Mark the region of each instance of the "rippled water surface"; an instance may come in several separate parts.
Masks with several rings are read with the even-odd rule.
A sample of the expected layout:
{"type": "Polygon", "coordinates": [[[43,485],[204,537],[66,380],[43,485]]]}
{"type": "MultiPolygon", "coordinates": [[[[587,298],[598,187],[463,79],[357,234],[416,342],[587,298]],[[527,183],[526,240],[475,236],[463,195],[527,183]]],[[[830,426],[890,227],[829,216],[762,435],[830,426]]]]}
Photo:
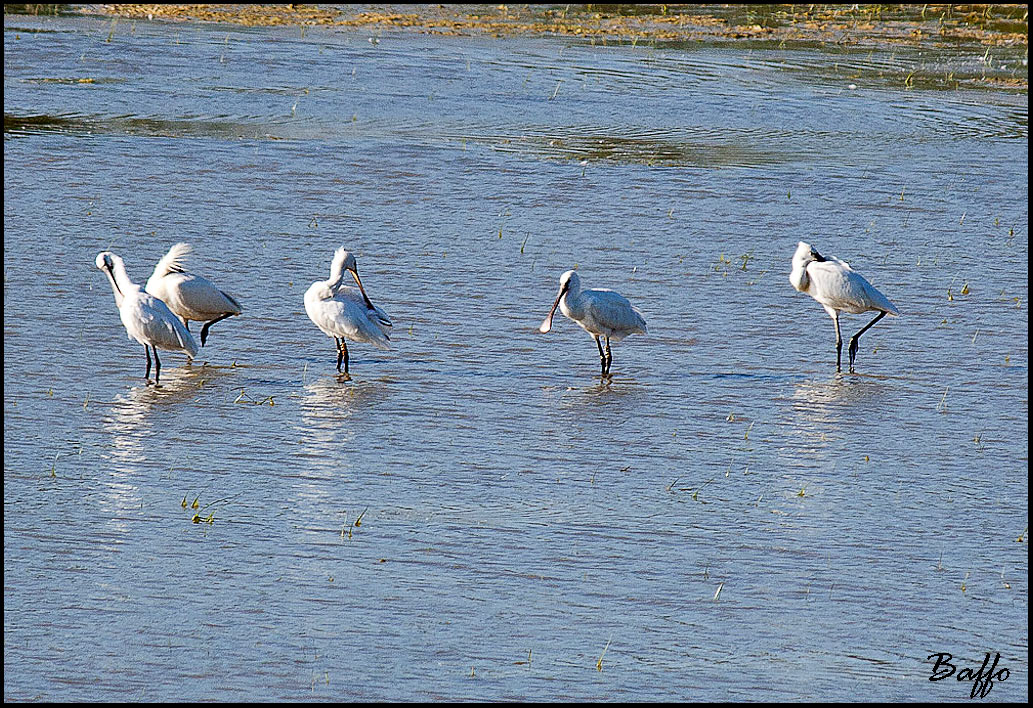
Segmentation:
{"type": "MultiPolygon", "coordinates": [[[[356,32],[4,16],[4,699],[13,700],[607,699],[616,700],[965,700],[972,684],[930,680],[929,654],[949,652],[965,667],[996,651],[1010,674],[988,697],[1021,701],[1028,695],[1028,100],[1026,92],[906,87],[907,72],[977,64],[982,54],[749,45],[600,46],[568,39],[484,39],[356,32]],[[216,325],[198,363],[166,352],[160,390],[144,385],[143,347],[127,340],[96,253],[114,250],[139,284],[173,242],[193,243],[196,269],[239,298],[245,314],[216,325]],[[797,240],[849,261],[901,308],[862,337],[857,375],[835,375],[833,324],[819,305],[787,282],[797,240]],[[367,292],[395,320],[391,352],[352,345],[352,381],[337,381],[333,343],[306,318],[302,296],[341,244],[355,253],[367,292]],[[585,286],[617,288],[644,312],[650,331],[614,345],[612,381],[601,380],[595,342],[565,317],[546,336],[536,333],[566,270],[576,266],[585,286]]],[[[845,315],[846,337],[870,318],[845,315]]]]}

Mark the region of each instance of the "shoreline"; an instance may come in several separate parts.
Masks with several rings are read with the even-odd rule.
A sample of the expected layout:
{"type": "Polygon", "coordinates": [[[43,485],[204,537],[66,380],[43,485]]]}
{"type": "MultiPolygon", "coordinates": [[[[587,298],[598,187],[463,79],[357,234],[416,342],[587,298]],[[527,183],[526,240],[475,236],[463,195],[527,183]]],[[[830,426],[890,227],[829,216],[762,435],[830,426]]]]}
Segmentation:
{"type": "Polygon", "coordinates": [[[1026,5],[637,5],[332,5],[301,4],[257,5],[241,4],[112,4],[104,5],[5,5],[5,14],[73,14],[112,18],[114,27],[120,19],[176,23],[228,24],[250,27],[298,26],[303,36],[308,28],[335,28],[371,32],[371,42],[385,32],[484,38],[555,37],[574,38],[601,45],[660,46],[736,43],[747,47],[796,49],[815,45],[843,49],[949,51],[959,59],[945,71],[918,69],[907,80],[906,86],[958,87],[1028,91],[1028,10],[1026,5]]]}
{"type": "MultiPolygon", "coordinates": [[[[763,7],[744,5],[352,5],[283,4],[275,5],[219,4],[110,4],[75,6],[78,13],[123,18],[189,22],[228,23],[246,26],[333,26],[381,30],[406,30],[430,34],[497,37],[530,36],[568,36],[601,39],[674,41],[741,40],[828,42],[836,44],[893,44],[918,45],[940,42],[971,42],[987,46],[1028,47],[1028,12],[1025,5],[775,5],[763,7]]],[[[57,8],[62,6],[26,5],[21,8],[57,8]]]]}

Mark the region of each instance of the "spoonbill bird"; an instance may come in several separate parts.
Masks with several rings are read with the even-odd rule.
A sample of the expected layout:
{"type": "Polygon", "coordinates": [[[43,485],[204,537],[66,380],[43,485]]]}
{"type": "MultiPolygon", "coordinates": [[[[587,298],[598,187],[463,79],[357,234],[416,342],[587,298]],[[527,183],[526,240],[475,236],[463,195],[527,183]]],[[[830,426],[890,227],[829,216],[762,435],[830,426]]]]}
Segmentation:
{"type": "Polygon", "coordinates": [[[625,297],[614,291],[606,289],[593,289],[581,290],[580,277],[571,269],[560,277],[560,289],[555,302],[539,328],[540,333],[548,333],[551,329],[555,311],[558,305],[564,315],[575,322],[594,337],[600,354],[602,375],[608,376],[612,360],[610,340],[619,341],[633,333],[647,334],[646,323],[641,313],[625,297]],[[605,353],[599,337],[606,337],[605,353]]]}
{"type": "Polygon", "coordinates": [[[380,308],[373,305],[366,293],[357,272],[356,259],[342,246],[335,251],[328,280],[314,282],[306,292],[304,300],[307,314],[321,331],[335,339],[338,354],[337,369],[340,373],[342,360],[344,364],[344,375],[348,376],[349,355],[345,340],[370,343],[381,349],[389,349],[389,333],[392,323],[388,315],[380,308]],[[344,285],[345,272],[350,272],[358,287],[344,285]]]}
{"type": "Polygon", "coordinates": [[[146,291],[165,302],[169,308],[179,317],[187,328],[190,320],[205,322],[201,330],[200,340],[202,348],[207,340],[209,328],[214,324],[229,317],[240,314],[242,310],[238,302],[231,296],[217,288],[212,282],[201,276],[188,272],[184,268],[184,261],[191,252],[191,247],[185,243],[177,243],[160,259],[146,285],[146,291]]]}
{"type": "Polygon", "coordinates": [[[887,314],[898,316],[899,312],[889,299],[868,282],[864,277],[852,270],[846,262],[833,257],[823,257],[809,244],[800,241],[792,260],[792,271],[789,278],[795,289],[810,295],[821,304],[834,321],[836,333],[837,361],[837,372],[841,372],[841,353],[842,343],[839,319],[839,312],[858,314],[869,311],[879,311],[878,315],[849,340],[849,372],[853,373],[859,337],[887,314]]]}
{"type": "Polygon", "coordinates": [[[158,387],[161,365],[157,349],[183,352],[193,359],[197,354],[199,347],[188,330],[163,301],[146,292],[130,280],[122,258],[110,252],[100,252],[96,258],[96,267],[106,273],[112,286],[116,304],[128,337],[144,345],[147,362],[145,378],[150,385],[151,351],[153,350],[156,369],[154,384],[158,387]]]}

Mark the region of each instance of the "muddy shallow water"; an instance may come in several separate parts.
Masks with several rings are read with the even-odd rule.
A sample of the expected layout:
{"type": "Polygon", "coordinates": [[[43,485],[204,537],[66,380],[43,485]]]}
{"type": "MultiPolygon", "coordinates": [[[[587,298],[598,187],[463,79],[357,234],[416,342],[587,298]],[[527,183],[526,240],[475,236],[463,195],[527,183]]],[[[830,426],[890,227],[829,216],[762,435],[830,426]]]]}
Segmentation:
{"type": "MultiPolygon", "coordinates": [[[[252,28],[70,17],[5,17],[4,254],[4,693],[7,700],[611,699],[616,700],[962,700],[971,684],[928,680],[938,651],[972,667],[997,651],[1010,674],[987,698],[1021,700],[1028,694],[1028,95],[907,83],[908,72],[973,69],[983,51],[714,45],[600,46],[576,39],[407,36],[338,29],[252,28]],[[114,250],[139,284],[173,242],[193,243],[197,269],[240,299],[245,314],[216,325],[198,363],[164,353],[161,389],[145,386],[143,347],[127,340],[96,252],[114,250]],[[835,376],[833,324],[818,304],[788,285],[789,261],[798,239],[850,262],[901,308],[862,337],[856,375],[835,376]],[[354,251],[369,296],[395,320],[391,352],[353,345],[351,382],[336,380],[334,344],[306,318],[302,297],[341,244],[354,251]],[[586,287],[614,287],[642,309],[650,330],[613,346],[613,379],[602,381],[592,338],[560,316],[549,335],[536,334],[565,270],[576,266],[586,287]]],[[[845,315],[846,337],[870,318],[845,315]]]]}

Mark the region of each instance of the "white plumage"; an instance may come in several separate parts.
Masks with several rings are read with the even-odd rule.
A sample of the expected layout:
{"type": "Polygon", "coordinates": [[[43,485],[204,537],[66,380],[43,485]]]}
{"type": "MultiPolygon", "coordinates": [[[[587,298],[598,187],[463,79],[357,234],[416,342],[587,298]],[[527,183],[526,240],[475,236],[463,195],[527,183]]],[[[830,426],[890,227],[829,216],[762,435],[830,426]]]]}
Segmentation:
{"type": "Polygon", "coordinates": [[[612,359],[610,340],[619,341],[631,334],[638,333],[647,334],[646,323],[641,313],[625,297],[614,291],[606,289],[593,289],[581,290],[580,277],[572,269],[561,276],[559,293],[549,313],[538,329],[544,334],[551,330],[554,314],[558,305],[564,315],[575,322],[595,338],[600,355],[602,374],[608,376],[612,359]],[[599,337],[606,338],[605,352],[599,337]]]}
{"type": "Polygon", "coordinates": [[[354,256],[342,247],[337,249],[333,257],[328,280],[314,282],[306,292],[304,300],[307,314],[316,326],[328,336],[333,337],[337,345],[338,357],[337,369],[341,372],[341,363],[344,362],[344,374],[348,375],[348,362],[349,356],[345,340],[369,343],[381,349],[389,349],[389,333],[392,323],[386,312],[372,304],[365,291],[358,274],[354,256]],[[350,272],[358,287],[343,284],[346,272],[350,272]]]}
{"type": "Polygon", "coordinates": [[[146,291],[164,301],[175,314],[180,317],[187,329],[190,320],[205,322],[201,331],[201,346],[205,345],[210,327],[218,321],[241,313],[241,307],[235,299],[218,288],[206,278],[186,271],[184,262],[191,252],[191,247],[185,243],[177,243],[171,247],[168,253],[159,261],[146,285],[146,291]]]}
{"type": "Polygon", "coordinates": [[[96,258],[96,266],[108,275],[122,322],[126,329],[128,338],[144,345],[147,358],[146,377],[148,384],[151,365],[150,351],[154,352],[156,368],[155,385],[159,384],[161,364],[156,349],[182,352],[193,358],[197,355],[198,346],[188,330],[163,301],[146,292],[130,280],[122,258],[110,252],[101,252],[96,258]]]}
{"type": "Polygon", "coordinates": [[[845,262],[833,257],[823,257],[807,243],[799,242],[793,257],[790,281],[796,290],[809,294],[823,306],[834,322],[836,333],[837,359],[837,372],[841,370],[841,356],[842,340],[840,332],[839,312],[858,314],[869,311],[878,311],[879,315],[849,340],[849,371],[853,373],[859,337],[887,314],[898,316],[899,312],[892,302],[845,262]]]}

